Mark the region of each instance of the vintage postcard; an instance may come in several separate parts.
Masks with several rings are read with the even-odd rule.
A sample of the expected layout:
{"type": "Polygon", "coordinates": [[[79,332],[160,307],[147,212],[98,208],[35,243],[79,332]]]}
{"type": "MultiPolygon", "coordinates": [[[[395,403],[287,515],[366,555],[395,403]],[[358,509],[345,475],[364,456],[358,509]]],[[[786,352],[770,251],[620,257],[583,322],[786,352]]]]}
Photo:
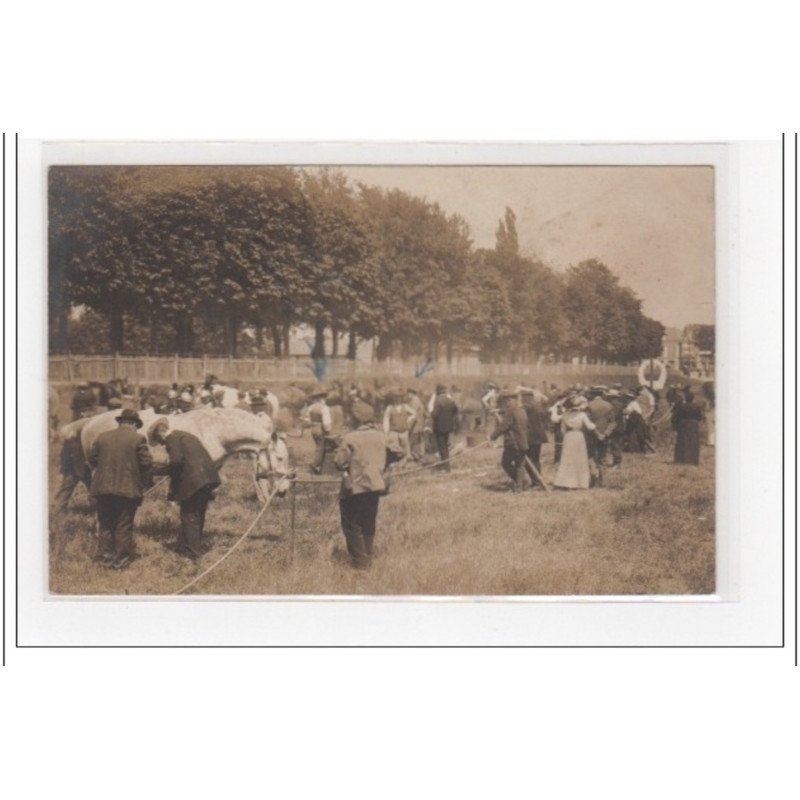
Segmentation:
{"type": "Polygon", "coordinates": [[[716,167],[704,163],[542,164],[314,164],[49,164],[46,174],[48,373],[48,590],[51,595],[447,596],[474,597],[713,595],[717,587],[715,428],[716,167]]]}

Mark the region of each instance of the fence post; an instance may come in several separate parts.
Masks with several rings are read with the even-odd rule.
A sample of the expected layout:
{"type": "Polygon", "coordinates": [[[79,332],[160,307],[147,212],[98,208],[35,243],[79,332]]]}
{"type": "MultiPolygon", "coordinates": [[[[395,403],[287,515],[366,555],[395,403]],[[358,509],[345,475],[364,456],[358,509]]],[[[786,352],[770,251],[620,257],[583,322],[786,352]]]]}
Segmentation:
{"type": "Polygon", "coordinates": [[[207,357],[205,353],[203,353],[202,358],[202,369],[203,377],[205,380],[205,376],[208,374],[207,367],[207,357]]]}
{"type": "Polygon", "coordinates": [[[259,376],[259,363],[258,356],[256,353],[253,360],[253,377],[256,378],[259,376]]]}
{"type": "Polygon", "coordinates": [[[72,363],[71,359],[71,355],[68,351],[66,358],[67,376],[68,381],[71,382],[73,381],[72,363]]]}
{"type": "Polygon", "coordinates": [[[173,364],[173,382],[177,383],[179,380],[179,355],[175,353],[173,364]]]}
{"type": "Polygon", "coordinates": [[[144,376],[143,380],[148,383],[150,379],[149,358],[149,354],[146,354],[144,361],[144,376]]]}
{"type": "Polygon", "coordinates": [[[113,366],[113,372],[112,379],[117,379],[119,376],[119,353],[115,351],[114,355],[113,366]]]}

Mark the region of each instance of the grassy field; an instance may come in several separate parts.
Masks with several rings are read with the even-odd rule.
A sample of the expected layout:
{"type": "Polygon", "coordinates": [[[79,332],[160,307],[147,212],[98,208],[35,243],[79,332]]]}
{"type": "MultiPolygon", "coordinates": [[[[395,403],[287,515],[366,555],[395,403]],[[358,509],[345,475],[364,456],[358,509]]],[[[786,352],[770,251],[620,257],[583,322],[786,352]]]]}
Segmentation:
{"type": "MultiPolygon", "coordinates": [[[[499,465],[502,450],[485,447],[461,455],[450,475],[425,471],[396,480],[389,496],[380,501],[375,564],[369,572],[356,572],[349,567],[338,522],[335,485],[298,486],[296,497],[296,527],[292,536],[290,498],[276,499],[251,534],[229,558],[189,590],[198,594],[473,595],[692,594],[714,592],[714,449],[703,447],[700,467],[672,465],[671,435],[662,428],[656,440],[657,455],[626,454],[621,471],[606,471],[604,487],[586,491],[512,494],[499,465]]],[[[234,459],[223,468],[224,484],[209,511],[206,534],[213,548],[195,564],[171,552],[166,546],[174,540],[178,522],[178,510],[168,505],[163,485],[145,500],[136,517],[138,559],[124,572],[109,571],[90,561],[96,544],[85,495],[79,488],[67,517],[51,527],[50,587],[54,593],[135,595],[172,594],[213,564],[242,534],[259,511],[252,484],[252,464],[234,459]]],[[[311,451],[309,434],[290,441],[302,473],[311,451]]],[[[545,478],[554,477],[551,445],[542,452],[545,478]]],[[[58,483],[56,452],[50,459],[51,500],[58,483]]]]}

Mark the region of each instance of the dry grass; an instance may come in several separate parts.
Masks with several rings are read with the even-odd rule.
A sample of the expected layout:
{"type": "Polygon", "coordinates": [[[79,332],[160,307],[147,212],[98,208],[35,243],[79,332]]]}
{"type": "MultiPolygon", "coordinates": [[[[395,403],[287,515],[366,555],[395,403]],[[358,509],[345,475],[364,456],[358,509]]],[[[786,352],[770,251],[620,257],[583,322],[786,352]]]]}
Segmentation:
{"type": "MultiPolygon", "coordinates": [[[[658,455],[626,455],[622,470],[606,472],[606,487],[591,491],[511,494],[499,465],[501,450],[485,448],[464,455],[450,475],[425,472],[396,480],[391,494],[380,502],[375,564],[369,572],[356,572],[348,566],[338,525],[335,485],[297,487],[295,536],[290,535],[290,499],[276,500],[241,547],[190,591],[205,594],[447,595],[656,594],[712,593],[714,589],[714,449],[704,448],[700,468],[672,465],[668,435],[662,432],[658,455]]],[[[167,549],[177,530],[177,510],[166,505],[163,487],[146,500],[137,516],[137,546],[141,556],[125,573],[106,570],[90,561],[94,549],[93,524],[83,493],[75,496],[72,510],[51,535],[51,590],[58,594],[171,594],[216,561],[238,538],[258,512],[248,461],[231,461],[224,469],[225,483],[208,514],[207,535],[213,549],[194,565],[167,549]]],[[[310,440],[293,440],[299,465],[308,462],[310,440]]],[[[545,478],[553,478],[552,448],[544,447],[545,478]]],[[[57,483],[55,456],[51,456],[51,496],[57,483]]]]}

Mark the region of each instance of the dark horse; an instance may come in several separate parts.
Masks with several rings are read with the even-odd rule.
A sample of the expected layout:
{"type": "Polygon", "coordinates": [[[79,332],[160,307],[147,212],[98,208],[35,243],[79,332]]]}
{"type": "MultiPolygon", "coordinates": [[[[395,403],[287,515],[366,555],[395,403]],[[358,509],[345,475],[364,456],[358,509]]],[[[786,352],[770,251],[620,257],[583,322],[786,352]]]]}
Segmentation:
{"type": "Polygon", "coordinates": [[[109,407],[109,403],[112,398],[117,398],[121,400],[125,396],[130,396],[132,393],[132,388],[126,378],[117,378],[105,383],[92,381],[87,384],[95,399],[97,405],[109,407]]]}

